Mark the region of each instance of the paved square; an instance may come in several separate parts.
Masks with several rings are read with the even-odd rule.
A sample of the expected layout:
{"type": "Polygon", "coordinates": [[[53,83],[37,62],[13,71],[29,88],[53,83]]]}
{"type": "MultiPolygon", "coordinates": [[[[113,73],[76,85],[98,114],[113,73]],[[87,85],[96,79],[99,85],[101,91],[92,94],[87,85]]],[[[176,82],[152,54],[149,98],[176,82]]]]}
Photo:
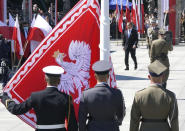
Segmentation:
{"type": "MultiPolygon", "coordinates": [[[[124,96],[126,105],[126,115],[123,122],[122,126],[120,128],[121,131],[129,131],[130,113],[132,103],[135,92],[142,89],[147,87],[149,85],[149,81],[147,76],[148,72],[147,67],[149,63],[148,51],[145,46],[141,46],[136,50],[136,54],[138,63],[138,69],[134,71],[134,64],[131,58],[131,56],[129,60],[130,65],[130,69],[129,71],[125,71],[124,58],[124,52],[120,42],[119,43],[111,42],[111,52],[112,60],[116,76],[118,89],[119,88],[122,92],[124,96]]],[[[169,79],[167,84],[167,88],[176,93],[176,96],[178,100],[179,112],[179,123],[180,131],[184,131],[185,127],[185,44],[180,44],[182,45],[175,46],[173,51],[169,53],[170,67],[170,74],[169,79]]],[[[17,117],[10,114],[1,103],[0,106],[0,131],[22,131],[20,130],[29,131],[33,131],[34,129],[27,125],[23,122],[17,117]]],[[[146,43],[140,43],[140,45],[144,44],[146,43]]]]}

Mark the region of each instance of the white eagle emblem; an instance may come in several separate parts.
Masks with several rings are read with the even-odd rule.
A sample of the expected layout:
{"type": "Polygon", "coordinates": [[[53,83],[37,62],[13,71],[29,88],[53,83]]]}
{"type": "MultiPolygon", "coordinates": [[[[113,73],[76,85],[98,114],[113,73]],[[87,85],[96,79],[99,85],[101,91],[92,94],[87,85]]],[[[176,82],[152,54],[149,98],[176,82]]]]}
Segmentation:
{"type": "Polygon", "coordinates": [[[61,77],[60,83],[58,86],[58,88],[59,90],[68,94],[73,93],[74,95],[75,91],[75,87],[78,91],[78,97],[73,101],[78,104],[79,104],[82,91],[82,89],[84,86],[86,90],[87,89],[89,88],[89,84],[88,81],[90,77],[89,73],[90,67],[91,51],[89,45],[84,42],[76,41],[71,41],[68,51],[68,53],[69,57],[72,62],[67,62],[62,59],[67,55],[63,53],[59,53],[57,57],[56,56],[56,61],[60,66],[64,68],[65,72],[65,74],[62,74],[61,77]]]}

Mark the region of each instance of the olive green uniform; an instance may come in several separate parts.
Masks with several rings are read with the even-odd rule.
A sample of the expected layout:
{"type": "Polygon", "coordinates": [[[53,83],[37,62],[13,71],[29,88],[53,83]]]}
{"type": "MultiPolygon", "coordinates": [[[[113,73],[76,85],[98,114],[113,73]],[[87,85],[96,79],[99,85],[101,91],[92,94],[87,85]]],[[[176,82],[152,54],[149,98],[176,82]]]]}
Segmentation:
{"type": "Polygon", "coordinates": [[[140,91],[136,92],[133,103],[131,111],[130,131],[179,131],[178,114],[178,107],[176,97],[174,93],[166,89],[162,88],[162,86],[158,84],[151,84],[149,87],[140,91]],[[140,125],[139,127],[140,123],[141,121],[141,127],[140,125]],[[166,120],[168,119],[169,121],[166,120]]]}
{"type": "Polygon", "coordinates": [[[148,27],[147,33],[148,31],[147,36],[147,40],[149,52],[149,56],[150,58],[150,53],[152,42],[153,41],[157,39],[158,39],[158,35],[159,29],[158,27],[152,28],[154,27],[150,27],[149,29],[148,27]]]}
{"type": "Polygon", "coordinates": [[[169,65],[170,67],[168,56],[168,51],[172,51],[173,50],[173,46],[165,41],[164,39],[156,39],[158,40],[154,40],[151,46],[150,57],[150,61],[151,63],[155,61],[156,59],[158,60],[168,68],[164,73],[163,83],[164,81],[165,83],[168,79],[169,75],[169,65]]]}

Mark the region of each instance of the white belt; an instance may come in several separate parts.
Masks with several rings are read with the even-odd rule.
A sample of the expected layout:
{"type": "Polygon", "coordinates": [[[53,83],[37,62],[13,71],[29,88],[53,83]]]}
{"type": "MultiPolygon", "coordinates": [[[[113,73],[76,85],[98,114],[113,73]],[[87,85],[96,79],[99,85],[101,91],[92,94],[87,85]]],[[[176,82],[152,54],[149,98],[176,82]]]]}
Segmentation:
{"type": "Polygon", "coordinates": [[[54,129],[65,128],[65,124],[57,124],[55,125],[36,125],[36,128],[39,129],[54,129]]]}

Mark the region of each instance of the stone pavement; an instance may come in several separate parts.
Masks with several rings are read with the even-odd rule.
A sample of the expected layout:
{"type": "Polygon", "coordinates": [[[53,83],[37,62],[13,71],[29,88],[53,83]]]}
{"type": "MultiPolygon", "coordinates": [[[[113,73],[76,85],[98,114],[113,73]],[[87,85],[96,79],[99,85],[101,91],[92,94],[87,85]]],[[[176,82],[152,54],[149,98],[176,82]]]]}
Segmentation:
{"type": "MultiPolygon", "coordinates": [[[[146,88],[148,84],[149,86],[149,81],[147,77],[148,73],[147,67],[149,63],[148,52],[146,48],[145,43],[140,43],[141,46],[137,49],[138,68],[137,70],[134,70],[134,66],[133,62],[131,58],[129,59],[130,65],[130,70],[125,72],[124,67],[125,69],[124,62],[124,53],[121,46],[121,42],[115,42],[115,41],[111,43],[111,54],[115,72],[116,73],[117,85],[119,89],[121,89],[125,99],[126,109],[126,115],[123,122],[122,126],[120,127],[120,131],[129,131],[130,113],[132,103],[135,92],[141,89],[146,88]]],[[[167,88],[176,93],[177,99],[178,99],[179,113],[179,123],[180,131],[184,131],[185,129],[185,95],[184,97],[185,91],[185,44],[180,44],[182,45],[175,46],[173,51],[169,53],[169,57],[171,65],[170,70],[170,74],[168,82],[167,88]]],[[[27,131],[34,131],[31,127],[27,125],[18,118],[17,117],[12,115],[6,110],[2,104],[0,104],[0,131],[18,131],[22,130],[27,131]]]]}

